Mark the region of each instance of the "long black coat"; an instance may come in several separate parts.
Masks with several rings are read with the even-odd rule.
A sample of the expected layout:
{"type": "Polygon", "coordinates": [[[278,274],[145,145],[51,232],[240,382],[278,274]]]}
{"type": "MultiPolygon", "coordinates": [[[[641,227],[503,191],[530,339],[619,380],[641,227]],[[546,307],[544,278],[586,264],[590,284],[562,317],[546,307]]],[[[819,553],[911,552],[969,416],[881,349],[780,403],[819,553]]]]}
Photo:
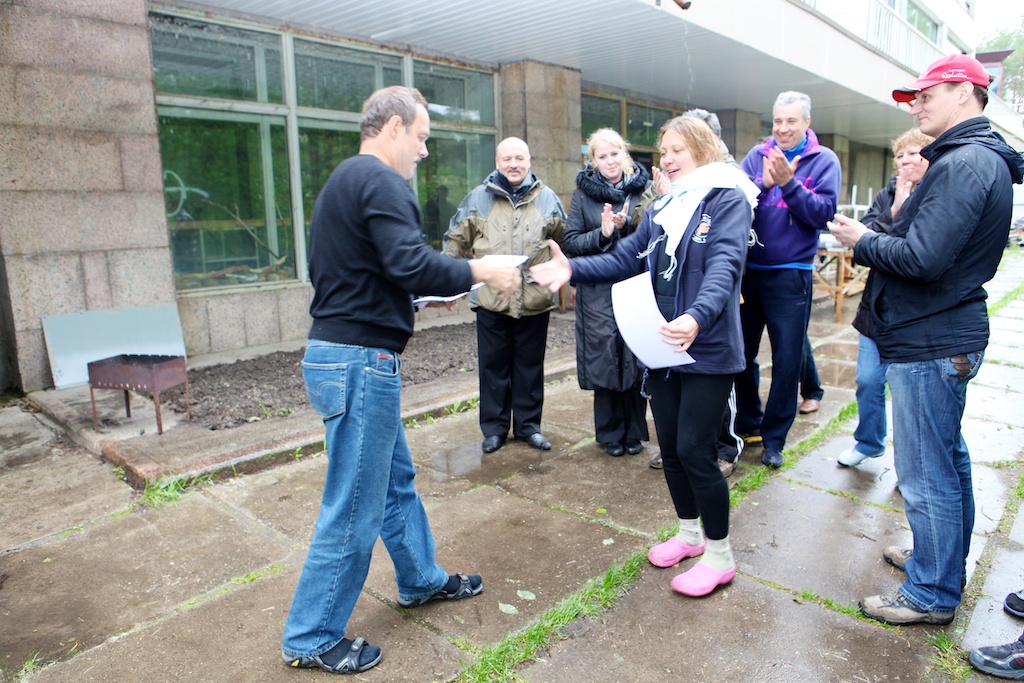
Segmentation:
{"type": "MultiPolygon", "coordinates": [[[[622,189],[614,188],[604,181],[596,169],[585,169],[578,174],[576,180],[577,189],[573,192],[563,243],[564,252],[571,257],[599,254],[611,250],[619,240],[635,231],[652,196],[643,196],[650,185],[650,176],[642,166],[638,166],[635,174],[622,189]],[[601,218],[604,203],[610,203],[614,212],[620,211],[628,198],[629,204],[629,222],[609,238],[604,238],[601,232],[601,218]]],[[[611,302],[611,284],[579,284],[576,289],[576,307],[577,371],[579,386],[585,390],[601,389],[624,391],[631,389],[641,378],[635,358],[622,339],[615,322],[611,302]]]]}

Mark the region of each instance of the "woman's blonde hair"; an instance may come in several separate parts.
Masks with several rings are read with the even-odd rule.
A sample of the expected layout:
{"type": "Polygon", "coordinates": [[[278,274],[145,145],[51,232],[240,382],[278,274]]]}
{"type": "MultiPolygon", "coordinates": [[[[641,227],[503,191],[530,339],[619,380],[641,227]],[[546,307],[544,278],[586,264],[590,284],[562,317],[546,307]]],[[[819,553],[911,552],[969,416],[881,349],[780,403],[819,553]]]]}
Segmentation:
{"type": "Polygon", "coordinates": [[[617,132],[609,128],[601,128],[594,131],[588,138],[586,143],[589,149],[589,157],[592,165],[594,160],[594,148],[597,143],[604,142],[613,146],[621,150],[624,156],[622,164],[622,171],[624,175],[631,175],[635,170],[635,165],[629,153],[629,143],[617,132]]]}
{"type": "Polygon", "coordinates": [[[916,147],[920,150],[932,143],[935,138],[924,133],[918,128],[913,128],[903,133],[891,142],[891,149],[894,156],[902,149],[909,147],[916,147]]]}
{"type": "Polygon", "coordinates": [[[659,145],[666,132],[672,131],[682,138],[695,163],[699,166],[723,160],[719,139],[708,125],[701,119],[691,116],[678,116],[666,122],[660,130],[658,138],[659,145]]]}

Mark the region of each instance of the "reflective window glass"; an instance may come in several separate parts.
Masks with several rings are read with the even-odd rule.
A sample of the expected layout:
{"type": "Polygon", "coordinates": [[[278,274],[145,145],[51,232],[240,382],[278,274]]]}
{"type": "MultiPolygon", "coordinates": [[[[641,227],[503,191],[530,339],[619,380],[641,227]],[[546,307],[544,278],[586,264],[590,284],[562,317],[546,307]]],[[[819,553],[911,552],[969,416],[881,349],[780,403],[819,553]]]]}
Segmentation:
{"type": "Polygon", "coordinates": [[[468,70],[416,60],[414,64],[414,85],[428,101],[431,118],[435,120],[486,125],[495,125],[494,87],[493,74],[468,70]]]}
{"type": "Polygon", "coordinates": [[[167,212],[176,285],[179,290],[285,280],[296,278],[291,218],[290,190],[287,169],[286,137],[282,119],[249,115],[210,115],[204,112],[201,119],[174,115],[176,110],[163,108],[158,120],[167,212]]]}
{"type": "Polygon", "coordinates": [[[301,40],[294,40],[297,96],[297,105],[360,113],[364,101],[376,90],[382,87],[402,84],[401,58],[301,40]]]}
{"type": "Polygon", "coordinates": [[[344,160],[358,153],[360,141],[359,132],[350,126],[346,129],[340,126],[324,127],[331,124],[316,122],[302,123],[299,142],[306,246],[308,250],[309,240],[309,232],[316,200],[334,169],[344,160]]]}
{"type": "Polygon", "coordinates": [[[610,128],[620,133],[621,119],[621,101],[583,94],[581,98],[582,139],[586,140],[595,130],[602,128],[610,128]]]}
{"type": "Polygon", "coordinates": [[[443,237],[449,226],[449,221],[464,197],[473,188],[480,184],[494,168],[495,135],[465,134],[434,130],[427,142],[428,157],[419,163],[417,174],[417,186],[422,211],[424,240],[440,251],[442,247],[443,237]]]}
{"type": "Polygon", "coordinates": [[[151,15],[152,53],[156,92],[216,98],[278,103],[283,102],[282,70],[280,40],[278,36],[159,15],[151,15]]]}
{"type": "Polygon", "coordinates": [[[627,103],[626,108],[627,124],[626,139],[634,146],[641,146],[656,147],[658,134],[663,124],[673,117],[671,110],[631,103],[627,103]]]}

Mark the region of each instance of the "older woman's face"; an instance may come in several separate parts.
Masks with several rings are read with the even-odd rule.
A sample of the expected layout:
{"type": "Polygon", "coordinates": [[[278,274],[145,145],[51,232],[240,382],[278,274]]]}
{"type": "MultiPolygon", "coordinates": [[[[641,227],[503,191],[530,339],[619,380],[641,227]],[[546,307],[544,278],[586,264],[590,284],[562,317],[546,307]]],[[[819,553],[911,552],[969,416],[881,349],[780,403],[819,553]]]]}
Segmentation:
{"type": "Polygon", "coordinates": [[[661,156],[660,167],[672,183],[695,170],[700,165],[695,160],[682,137],[676,132],[672,130],[666,130],[659,142],[659,151],[661,156]]]}
{"type": "Polygon", "coordinates": [[[896,151],[895,160],[898,173],[903,179],[910,180],[915,187],[923,176],[929,165],[928,160],[921,156],[919,147],[915,146],[907,146],[896,151]]]}
{"type": "Polygon", "coordinates": [[[622,149],[606,141],[598,141],[592,148],[590,152],[595,167],[605,179],[613,183],[619,182],[622,178],[625,153],[622,149]]]}

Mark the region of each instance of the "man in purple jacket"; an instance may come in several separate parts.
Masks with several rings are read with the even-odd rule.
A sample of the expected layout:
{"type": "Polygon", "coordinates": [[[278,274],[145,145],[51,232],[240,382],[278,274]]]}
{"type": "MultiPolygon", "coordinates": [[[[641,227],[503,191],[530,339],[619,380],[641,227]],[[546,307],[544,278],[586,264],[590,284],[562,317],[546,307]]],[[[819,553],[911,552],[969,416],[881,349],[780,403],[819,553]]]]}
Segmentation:
{"type": "Polygon", "coordinates": [[[772,138],[750,150],[740,166],[762,191],[755,213],[742,289],[741,320],[745,347],[746,369],[736,376],[737,411],[736,428],[749,444],[763,439],[763,463],[774,468],[782,465],[786,436],[796,416],[804,339],[809,319],[813,281],[813,261],[817,252],[819,232],[835,213],[842,169],[835,153],[819,144],[816,134],[810,128],[811,99],[805,94],[791,91],[778,95],[773,110],[772,138]],[[756,356],[766,326],[772,350],[772,380],[768,399],[763,409],[759,395],[759,367],[756,356]]]}

